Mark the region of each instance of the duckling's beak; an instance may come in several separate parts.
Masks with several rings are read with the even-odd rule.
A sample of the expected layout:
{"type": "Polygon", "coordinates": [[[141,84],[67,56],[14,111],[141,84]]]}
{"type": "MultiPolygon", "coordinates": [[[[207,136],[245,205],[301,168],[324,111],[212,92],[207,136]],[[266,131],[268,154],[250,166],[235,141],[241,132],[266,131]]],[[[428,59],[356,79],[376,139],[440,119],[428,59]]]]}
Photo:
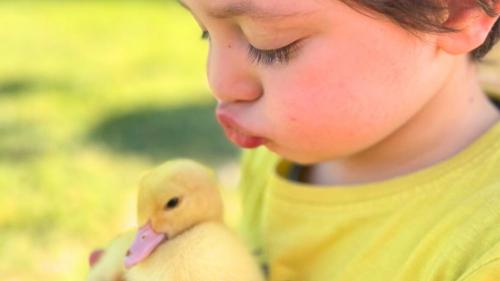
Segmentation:
{"type": "Polygon", "coordinates": [[[140,262],[149,256],[154,250],[166,237],[166,235],[162,233],[156,233],[152,227],[150,222],[140,228],[138,232],[134,241],[128,251],[125,258],[125,267],[128,269],[140,262]]]}

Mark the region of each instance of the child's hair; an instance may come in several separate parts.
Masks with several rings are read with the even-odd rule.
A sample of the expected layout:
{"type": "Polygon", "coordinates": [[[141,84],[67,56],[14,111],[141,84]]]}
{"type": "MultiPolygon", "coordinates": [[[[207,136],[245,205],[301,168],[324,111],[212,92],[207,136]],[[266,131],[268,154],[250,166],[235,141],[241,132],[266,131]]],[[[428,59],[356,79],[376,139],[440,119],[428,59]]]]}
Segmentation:
{"type": "MultiPolygon", "coordinates": [[[[454,32],[459,31],[442,25],[442,16],[448,9],[447,0],[350,0],[340,0],[353,8],[367,9],[384,15],[409,31],[419,31],[439,33],[446,32],[454,32]]],[[[497,20],[484,43],[469,54],[471,61],[480,61],[493,47],[500,37],[500,20],[497,20]]],[[[472,0],[473,4],[481,7],[487,15],[493,17],[498,15],[492,6],[499,0],[472,0]]],[[[459,3],[463,1],[456,1],[459,3]]]]}

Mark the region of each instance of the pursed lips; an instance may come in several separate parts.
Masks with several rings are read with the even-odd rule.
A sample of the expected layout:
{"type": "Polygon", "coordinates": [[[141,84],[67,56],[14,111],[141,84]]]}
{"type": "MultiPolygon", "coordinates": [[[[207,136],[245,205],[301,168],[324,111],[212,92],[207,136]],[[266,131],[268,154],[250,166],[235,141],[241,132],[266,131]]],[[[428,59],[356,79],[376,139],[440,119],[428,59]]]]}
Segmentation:
{"type": "Polygon", "coordinates": [[[217,108],[216,112],[216,116],[219,123],[223,128],[227,137],[235,144],[244,148],[255,148],[265,143],[266,141],[264,138],[257,136],[253,133],[243,127],[236,122],[233,117],[224,111],[220,108],[217,108]]]}

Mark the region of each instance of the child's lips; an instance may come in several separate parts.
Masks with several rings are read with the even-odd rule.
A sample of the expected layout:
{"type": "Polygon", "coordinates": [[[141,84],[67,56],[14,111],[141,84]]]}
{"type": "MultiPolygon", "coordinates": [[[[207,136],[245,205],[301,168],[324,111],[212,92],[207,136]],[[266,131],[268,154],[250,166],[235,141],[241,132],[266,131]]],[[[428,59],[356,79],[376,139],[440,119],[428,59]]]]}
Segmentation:
{"type": "Polygon", "coordinates": [[[255,148],[267,142],[264,138],[256,136],[254,134],[243,128],[230,116],[223,112],[218,110],[216,114],[218,122],[220,123],[224,130],[227,137],[234,143],[239,146],[243,148],[255,148]]]}

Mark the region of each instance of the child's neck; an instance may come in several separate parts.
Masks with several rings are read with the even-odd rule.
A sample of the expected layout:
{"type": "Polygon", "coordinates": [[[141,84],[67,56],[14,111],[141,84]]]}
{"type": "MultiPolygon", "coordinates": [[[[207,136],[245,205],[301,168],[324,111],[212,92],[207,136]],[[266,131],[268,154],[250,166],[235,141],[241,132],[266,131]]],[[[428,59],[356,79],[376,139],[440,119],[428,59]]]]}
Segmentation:
{"type": "Polygon", "coordinates": [[[309,171],[307,181],[314,184],[330,185],[341,184],[357,184],[383,180],[410,173],[432,165],[449,158],[464,149],[500,120],[500,113],[489,101],[480,88],[475,72],[475,66],[466,64],[464,59],[463,61],[457,61],[457,67],[438,93],[423,107],[421,111],[391,135],[377,144],[362,152],[347,158],[316,164],[309,171]]]}

